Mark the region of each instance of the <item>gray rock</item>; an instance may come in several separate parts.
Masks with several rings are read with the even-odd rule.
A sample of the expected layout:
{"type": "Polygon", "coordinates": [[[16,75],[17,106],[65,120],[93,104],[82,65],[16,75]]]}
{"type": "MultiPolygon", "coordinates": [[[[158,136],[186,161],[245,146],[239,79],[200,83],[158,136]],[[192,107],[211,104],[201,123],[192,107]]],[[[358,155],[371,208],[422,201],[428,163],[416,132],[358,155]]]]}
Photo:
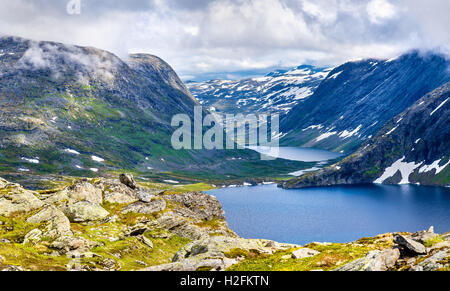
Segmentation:
{"type": "MultiPolygon", "coordinates": [[[[430,257],[427,258],[419,263],[410,270],[415,271],[435,271],[444,267],[446,267],[446,265],[442,263],[443,260],[449,257],[450,257],[450,255],[447,250],[445,250],[443,251],[438,252],[430,257]]],[[[447,266],[449,265],[448,263],[447,266]]]]}
{"type": "Polygon", "coordinates": [[[96,221],[101,220],[105,218],[109,215],[108,211],[107,211],[99,205],[84,201],[67,206],[64,212],[71,222],[81,222],[96,221]]]}
{"type": "Polygon", "coordinates": [[[33,244],[39,242],[41,239],[43,234],[41,230],[37,229],[34,229],[25,235],[23,243],[24,244],[32,243],[33,244]]]}
{"type": "Polygon", "coordinates": [[[136,183],[133,176],[130,174],[125,173],[120,175],[120,182],[132,189],[136,189],[136,183]]]}
{"type": "Polygon", "coordinates": [[[60,204],[66,202],[72,204],[79,202],[85,201],[96,204],[103,204],[103,192],[100,188],[96,187],[86,180],[81,180],[46,199],[45,202],[51,204],[60,204]]]}
{"type": "Polygon", "coordinates": [[[153,249],[154,245],[153,247],[153,242],[149,239],[144,236],[140,236],[138,239],[145,245],[152,249],[153,249]]]}
{"type": "Polygon", "coordinates": [[[381,251],[377,250],[369,252],[369,254],[364,258],[356,260],[343,266],[336,269],[336,271],[386,271],[395,266],[395,264],[400,257],[400,251],[397,249],[388,249],[381,251]]]}
{"type": "Polygon", "coordinates": [[[297,259],[302,259],[315,256],[321,253],[317,251],[307,248],[303,248],[292,252],[292,258],[297,259]]]}
{"type": "Polygon", "coordinates": [[[420,243],[412,239],[402,235],[396,234],[394,237],[394,242],[409,251],[416,254],[426,254],[427,252],[426,247],[420,243]]]}
{"type": "Polygon", "coordinates": [[[224,271],[233,265],[237,264],[239,261],[234,259],[224,258],[219,258],[217,259],[209,259],[200,261],[192,260],[185,260],[181,262],[176,262],[162,265],[154,266],[140,270],[143,271],[196,271],[200,270],[219,271],[224,271]]]}
{"type": "Polygon", "coordinates": [[[46,205],[43,209],[34,215],[27,219],[27,222],[32,223],[38,224],[43,222],[47,223],[46,229],[43,235],[54,239],[63,236],[68,236],[72,235],[69,219],[65,216],[63,212],[59,210],[54,206],[50,205],[46,205]]]}
{"type": "Polygon", "coordinates": [[[152,191],[140,189],[140,190],[137,191],[137,196],[139,200],[139,201],[147,203],[151,202],[154,198],[162,193],[164,193],[164,191],[160,191],[158,190],[152,191]]]}
{"type": "Polygon", "coordinates": [[[123,209],[122,213],[126,214],[131,212],[135,213],[146,214],[151,214],[162,211],[166,208],[167,204],[165,200],[163,199],[157,198],[148,203],[140,202],[141,201],[137,202],[131,204],[123,209]]]}
{"type": "Polygon", "coordinates": [[[5,180],[0,178],[0,191],[0,200],[0,216],[4,216],[7,217],[12,215],[15,213],[27,213],[38,209],[44,206],[44,203],[36,197],[36,193],[26,190],[17,184],[10,183],[5,180]]]}
{"type": "Polygon", "coordinates": [[[180,216],[188,217],[199,220],[211,220],[215,218],[225,219],[224,215],[224,211],[221,204],[215,197],[199,192],[189,192],[191,193],[186,193],[174,195],[168,195],[164,197],[168,200],[180,204],[185,208],[178,208],[175,210],[177,214],[182,215],[180,216]]]}
{"type": "Polygon", "coordinates": [[[411,235],[411,238],[423,244],[424,243],[428,240],[433,238],[437,236],[438,235],[434,233],[434,227],[432,226],[426,231],[420,231],[415,233],[411,235]]]}

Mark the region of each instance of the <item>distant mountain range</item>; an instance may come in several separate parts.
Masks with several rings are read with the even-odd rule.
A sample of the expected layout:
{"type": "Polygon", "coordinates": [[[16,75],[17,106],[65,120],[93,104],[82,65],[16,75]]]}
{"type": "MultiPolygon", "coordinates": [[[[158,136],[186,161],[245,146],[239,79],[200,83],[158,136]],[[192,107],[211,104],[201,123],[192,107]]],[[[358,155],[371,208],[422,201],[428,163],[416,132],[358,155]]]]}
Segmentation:
{"type": "Polygon", "coordinates": [[[364,142],[376,134],[388,120],[402,112],[423,96],[450,80],[450,62],[440,55],[432,54],[424,54],[414,51],[398,58],[389,60],[378,60],[372,59],[347,63],[333,69],[311,96],[293,108],[281,122],[281,130],[283,134],[282,144],[291,146],[314,147],[338,152],[349,153],[354,152],[364,142]]]}
{"type": "Polygon", "coordinates": [[[245,114],[270,113],[274,113],[285,114],[298,104],[301,103],[310,97],[319,85],[326,77],[331,69],[303,65],[289,70],[278,70],[270,73],[263,77],[238,80],[214,80],[203,82],[188,82],[187,86],[192,93],[199,101],[203,105],[211,110],[226,113],[241,113],[245,114]]]}
{"type": "MultiPolygon", "coordinates": [[[[192,173],[202,173],[207,176],[212,174],[232,176],[249,169],[248,161],[259,163],[260,155],[252,151],[207,151],[173,150],[170,140],[174,129],[170,124],[173,115],[181,113],[193,116],[194,107],[199,104],[169,65],[156,56],[141,54],[131,55],[126,62],[111,53],[94,48],[74,46],[51,42],[39,42],[13,37],[1,37],[0,42],[0,173],[28,175],[46,173],[79,176],[94,175],[98,172],[128,169],[149,173],[174,170],[192,173]]],[[[287,165],[280,162],[280,170],[287,165]]],[[[273,166],[264,169],[277,168],[273,166]]]]}
{"type": "Polygon", "coordinates": [[[290,180],[281,185],[286,188],[301,188],[305,187],[368,183],[391,184],[412,184],[450,186],[450,82],[449,82],[420,99],[405,111],[386,123],[375,137],[366,142],[358,151],[337,164],[315,173],[307,174],[297,179],[290,180]]]}

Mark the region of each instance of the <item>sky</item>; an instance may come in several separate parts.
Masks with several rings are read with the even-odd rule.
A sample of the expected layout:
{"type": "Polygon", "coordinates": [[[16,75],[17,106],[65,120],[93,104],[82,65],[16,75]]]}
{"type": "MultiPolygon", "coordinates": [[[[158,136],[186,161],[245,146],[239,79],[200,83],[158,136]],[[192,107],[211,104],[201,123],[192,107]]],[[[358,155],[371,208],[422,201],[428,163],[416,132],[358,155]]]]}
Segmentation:
{"type": "Polygon", "coordinates": [[[239,78],[250,75],[260,75],[277,68],[293,67],[303,64],[322,66],[335,66],[350,60],[365,58],[392,58],[412,49],[435,50],[450,56],[450,16],[450,1],[444,0],[141,0],[0,0],[0,35],[11,35],[38,40],[47,40],[100,48],[110,51],[125,59],[129,53],[149,53],[159,56],[169,63],[184,80],[194,80],[218,78],[239,78]]]}

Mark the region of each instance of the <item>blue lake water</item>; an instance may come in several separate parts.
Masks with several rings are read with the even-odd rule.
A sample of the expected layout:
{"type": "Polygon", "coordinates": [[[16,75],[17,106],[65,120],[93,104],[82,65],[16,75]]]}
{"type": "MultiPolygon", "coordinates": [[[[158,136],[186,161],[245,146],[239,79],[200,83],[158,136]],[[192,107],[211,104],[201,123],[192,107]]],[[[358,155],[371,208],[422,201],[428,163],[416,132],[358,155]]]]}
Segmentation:
{"type": "Polygon", "coordinates": [[[248,148],[253,150],[266,155],[283,159],[308,162],[320,162],[335,159],[343,155],[329,151],[311,148],[285,147],[274,148],[257,146],[259,147],[252,146],[248,148]]]}
{"type": "Polygon", "coordinates": [[[261,238],[290,243],[304,244],[315,241],[324,242],[350,242],[366,236],[372,236],[384,233],[401,231],[412,232],[425,229],[433,225],[436,231],[442,233],[450,231],[450,188],[429,187],[408,185],[402,186],[391,186],[373,185],[351,186],[294,190],[286,190],[278,188],[274,185],[252,187],[226,188],[207,192],[217,197],[223,204],[230,227],[241,236],[247,238],[261,238]]]}

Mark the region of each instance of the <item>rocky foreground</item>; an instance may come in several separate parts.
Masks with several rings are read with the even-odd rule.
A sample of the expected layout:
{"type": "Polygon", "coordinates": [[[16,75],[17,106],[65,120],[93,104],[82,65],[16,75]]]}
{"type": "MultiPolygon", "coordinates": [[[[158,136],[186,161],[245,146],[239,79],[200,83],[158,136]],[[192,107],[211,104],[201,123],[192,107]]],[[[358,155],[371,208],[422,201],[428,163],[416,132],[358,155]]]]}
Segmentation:
{"type": "Polygon", "coordinates": [[[428,270],[450,270],[450,235],[436,235],[432,229],[412,234],[403,233],[382,235],[374,238],[367,238],[348,244],[313,243],[304,247],[297,245],[279,243],[267,240],[245,239],[238,237],[227,225],[221,203],[214,197],[198,192],[179,193],[155,187],[144,187],[137,184],[131,175],[123,174],[118,180],[105,178],[91,179],[79,179],[60,189],[44,191],[30,191],[0,178],[0,270],[85,270],[89,271],[110,270],[178,271],[219,270],[337,270],[345,271],[428,270]]]}

